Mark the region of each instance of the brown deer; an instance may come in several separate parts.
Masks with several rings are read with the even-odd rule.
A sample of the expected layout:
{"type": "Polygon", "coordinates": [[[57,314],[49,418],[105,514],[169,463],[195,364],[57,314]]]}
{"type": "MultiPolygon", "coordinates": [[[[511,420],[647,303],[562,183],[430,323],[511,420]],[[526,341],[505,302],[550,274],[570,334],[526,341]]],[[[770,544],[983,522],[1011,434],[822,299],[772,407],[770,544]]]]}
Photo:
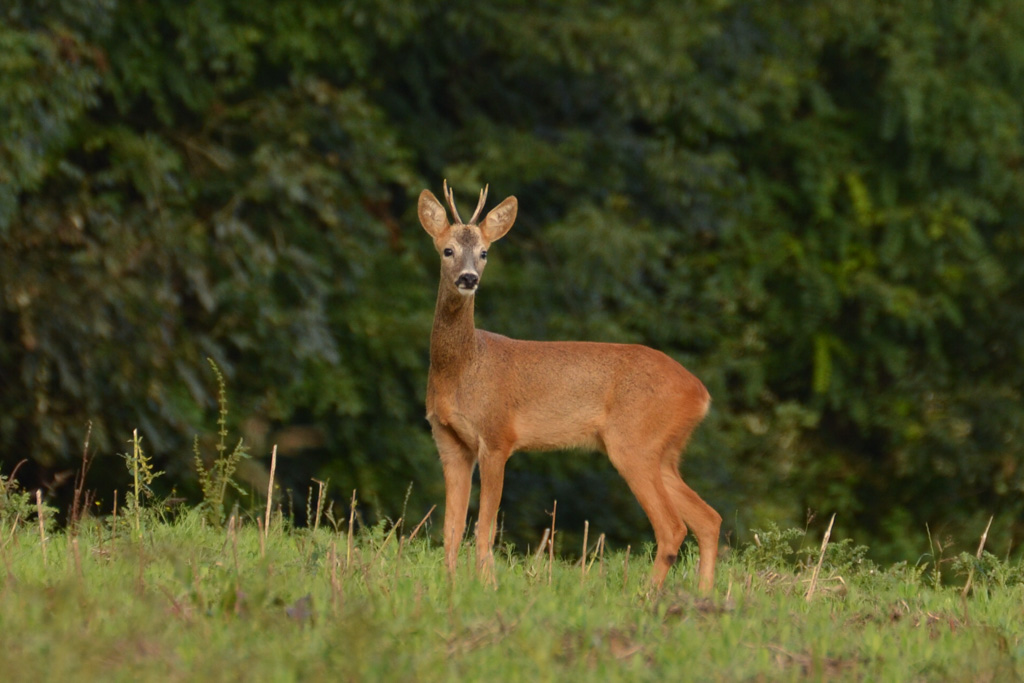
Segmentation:
{"type": "Polygon", "coordinates": [[[479,464],[481,485],[477,530],[477,570],[484,579],[494,582],[492,550],[506,462],[514,451],[585,447],[604,451],[632,490],[652,524],[658,545],[651,582],[660,588],[690,527],[698,540],[700,557],[698,590],[707,595],[713,586],[721,517],[682,480],[678,467],[682,448],[709,408],[710,396],[700,380],[664,353],[641,345],[607,343],[522,341],[474,328],[474,300],[491,243],[506,235],[517,217],[517,199],[510,195],[477,223],[486,200],[487,188],[481,190],[478,204],[468,224],[461,221],[452,192],[444,182],[445,195],[455,223],[449,223],[445,209],[431,192],[423,189],[418,201],[418,216],[441,258],[440,280],[430,344],[430,364],[426,402],[427,414],[443,467],[446,491],[444,542],[448,571],[454,575],[458,549],[464,534],[474,466],[479,464]]]}

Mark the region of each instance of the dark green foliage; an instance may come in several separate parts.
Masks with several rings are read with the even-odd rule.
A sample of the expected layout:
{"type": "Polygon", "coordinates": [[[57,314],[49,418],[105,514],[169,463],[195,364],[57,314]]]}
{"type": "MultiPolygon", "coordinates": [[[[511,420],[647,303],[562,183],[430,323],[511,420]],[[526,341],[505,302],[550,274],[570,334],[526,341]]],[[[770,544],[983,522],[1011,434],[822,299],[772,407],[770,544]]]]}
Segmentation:
{"type": "MultiPolygon", "coordinates": [[[[641,342],[661,348],[691,367],[711,388],[715,407],[690,448],[683,473],[740,534],[771,519],[786,527],[813,510],[835,513],[844,533],[856,531],[881,555],[909,558],[929,523],[971,543],[977,521],[996,513],[992,539],[1010,538],[1024,508],[1021,450],[1024,370],[1024,5],[1006,0],[887,3],[592,3],[279,2],[220,0],[194,3],[54,0],[9,3],[0,20],[0,457],[7,468],[27,456],[39,477],[72,467],[88,421],[98,452],[113,452],[138,427],[171,483],[195,493],[187,441],[200,426],[215,430],[217,395],[202,378],[207,356],[221,368],[234,399],[231,430],[263,425],[249,442],[257,460],[294,424],[318,436],[281,471],[326,478],[377,510],[394,515],[413,480],[411,511],[441,500],[441,474],[421,415],[436,263],[412,210],[416,193],[447,178],[467,203],[486,182],[495,201],[516,193],[521,218],[497,249],[478,301],[478,325],[516,337],[641,342]]],[[[551,481],[578,482],[579,516],[637,517],[641,528],[608,530],[624,543],[643,536],[643,523],[611,467],[594,470],[591,459],[553,457],[540,468],[551,481]]],[[[89,476],[101,490],[125,485],[122,472],[98,465],[89,476]]],[[[506,509],[506,517],[535,515],[530,476],[507,499],[528,502],[532,510],[506,509]]]]}

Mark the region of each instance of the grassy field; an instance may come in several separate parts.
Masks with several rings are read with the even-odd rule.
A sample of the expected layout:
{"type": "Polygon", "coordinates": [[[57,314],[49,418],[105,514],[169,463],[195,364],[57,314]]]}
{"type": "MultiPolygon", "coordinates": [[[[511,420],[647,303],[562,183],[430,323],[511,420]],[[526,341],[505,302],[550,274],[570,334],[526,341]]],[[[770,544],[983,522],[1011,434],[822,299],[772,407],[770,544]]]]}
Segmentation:
{"type": "Polygon", "coordinates": [[[497,589],[474,581],[468,553],[454,584],[445,575],[442,550],[408,526],[362,528],[350,540],[345,528],[292,529],[278,520],[265,535],[253,520],[214,525],[197,508],[161,521],[152,515],[85,520],[75,533],[52,531],[43,540],[38,526],[16,521],[0,533],[3,578],[0,599],[0,671],[4,680],[210,681],[375,680],[415,681],[728,680],[1012,680],[1024,677],[1024,581],[1021,569],[984,553],[979,561],[970,553],[943,564],[946,582],[938,582],[933,563],[874,568],[850,542],[830,544],[819,555],[820,541],[797,531],[767,530],[749,546],[724,553],[713,598],[695,598],[695,552],[686,552],[659,594],[648,591],[649,548],[590,553],[588,567],[555,558],[499,552],[497,589]]]}

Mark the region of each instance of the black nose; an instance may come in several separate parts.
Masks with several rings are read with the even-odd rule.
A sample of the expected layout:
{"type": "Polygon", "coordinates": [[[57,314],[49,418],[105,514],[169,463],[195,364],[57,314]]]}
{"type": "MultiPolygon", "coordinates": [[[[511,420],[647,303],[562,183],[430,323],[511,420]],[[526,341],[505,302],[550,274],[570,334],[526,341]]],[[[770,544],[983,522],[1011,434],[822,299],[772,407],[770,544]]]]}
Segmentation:
{"type": "Polygon", "coordinates": [[[460,288],[473,289],[479,284],[479,276],[475,273],[466,272],[460,275],[455,282],[455,285],[460,288]]]}

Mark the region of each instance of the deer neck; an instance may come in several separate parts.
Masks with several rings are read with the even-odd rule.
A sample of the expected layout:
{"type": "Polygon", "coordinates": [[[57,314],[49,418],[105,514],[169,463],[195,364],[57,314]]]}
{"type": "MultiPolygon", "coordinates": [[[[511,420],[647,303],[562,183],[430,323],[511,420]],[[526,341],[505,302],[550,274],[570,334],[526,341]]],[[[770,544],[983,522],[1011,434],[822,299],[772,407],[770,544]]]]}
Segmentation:
{"type": "Polygon", "coordinates": [[[474,296],[466,296],[453,292],[443,282],[439,288],[430,343],[430,366],[433,373],[454,374],[470,363],[476,352],[474,315],[474,296]]]}

